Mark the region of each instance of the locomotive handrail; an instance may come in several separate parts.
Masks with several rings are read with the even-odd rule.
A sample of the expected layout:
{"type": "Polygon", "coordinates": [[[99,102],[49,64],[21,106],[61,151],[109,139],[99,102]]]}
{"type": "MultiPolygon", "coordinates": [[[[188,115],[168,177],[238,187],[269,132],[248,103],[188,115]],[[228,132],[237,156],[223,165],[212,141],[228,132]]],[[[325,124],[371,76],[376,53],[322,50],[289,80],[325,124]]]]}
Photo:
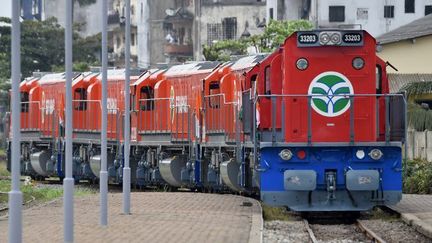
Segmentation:
{"type": "MultiPolygon", "coordinates": [[[[349,123],[350,144],[354,146],[354,98],[362,98],[366,97],[385,98],[385,135],[385,143],[389,146],[391,141],[390,134],[390,98],[399,97],[403,101],[404,117],[404,131],[401,138],[402,144],[405,144],[407,137],[407,117],[406,113],[407,109],[407,98],[405,93],[399,93],[395,94],[335,94],[330,96],[335,97],[342,97],[349,98],[352,105],[350,106],[349,110],[350,114],[349,123]]],[[[324,94],[261,94],[254,97],[253,101],[252,118],[254,127],[252,140],[254,145],[254,152],[256,152],[258,140],[257,134],[257,104],[260,98],[272,98],[272,112],[271,116],[272,120],[272,143],[276,143],[276,98],[304,97],[308,99],[307,119],[308,121],[308,132],[307,136],[308,144],[311,145],[312,137],[312,122],[311,113],[312,115],[311,102],[312,98],[317,97],[327,97],[330,95],[324,94]]],[[[380,111],[379,104],[378,101],[375,110],[377,114],[376,120],[378,125],[379,119],[379,115],[380,111]]],[[[284,128],[284,124],[282,121],[281,128],[283,136],[285,136],[284,128]]],[[[282,103],[282,117],[284,117],[284,103],[282,103]]],[[[376,127],[378,134],[379,132],[379,126],[376,127]]]]}
{"type": "MultiPolygon", "coordinates": [[[[36,105],[36,109],[37,111],[41,110],[41,102],[39,101],[22,101],[24,102],[20,102],[20,113],[22,113],[27,114],[27,115],[22,122],[22,123],[26,125],[26,127],[23,127],[19,130],[39,130],[38,125],[35,126],[37,127],[31,127],[31,124],[35,125],[32,123],[32,119],[36,117],[32,116],[31,116],[28,114],[32,111],[29,110],[33,110],[33,105],[36,105]],[[25,112],[22,111],[23,105],[27,105],[26,104],[29,106],[25,110],[25,112]]],[[[38,115],[36,118],[37,119],[38,115]]]]}
{"type": "Polygon", "coordinates": [[[235,104],[233,105],[238,105],[238,102],[232,101],[234,102],[226,102],[225,94],[223,93],[219,93],[221,94],[216,94],[208,95],[204,96],[204,98],[219,97],[219,96],[223,98],[223,104],[226,105],[235,104]]]}
{"type": "Polygon", "coordinates": [[[72,100],[73,104],[75,102],[87,102],[91,103],[91,102],[95,103],[99,103],[100,108],[102,108],[102,105],[100,100],[81,100],[79,99],[75,100],[76,99],[72,100]]]}

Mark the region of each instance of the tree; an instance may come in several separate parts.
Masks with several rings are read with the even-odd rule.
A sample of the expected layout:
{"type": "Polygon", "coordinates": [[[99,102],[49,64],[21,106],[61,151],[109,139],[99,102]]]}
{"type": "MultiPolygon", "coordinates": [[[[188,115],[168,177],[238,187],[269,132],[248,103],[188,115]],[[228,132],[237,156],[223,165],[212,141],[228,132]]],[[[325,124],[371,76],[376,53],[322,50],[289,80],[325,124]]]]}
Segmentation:
{"type": "Polygon", "coordinates": [[[402,88],[402,91],[405,91],[408,97],[408,122],[411,127],[418,131],[422,131],[427,130],[432,131],[432,112],[431,107],[425,104],[420,105],[414,102],[416,98],[421,95],[428,94],[432,94],[432,81],[427,82],[420,82],[410,83],[406,85],[402,88]]]}
{"type": "Polygon", "coordinates": [[[214,44],[210,46],[206,45],[203,49],[203,54],[208,61],[228,61],[232,55],[245,55],[248,44],[245,40],[221,40],[223,41],[219,41],[214,44]]]}
{"type": "MultiPolygon", "coordinates": [[[[23,77],[28,77],[35,71],[60,71],[64,70],[64,30],[57,22],[56,18],[51,18],[44,21],[23,21],[21,27],[21,69],[23,77]]],[[[101,34],[84,38],[80,37],[75,30],[73,36],[74,42],[73,57],[75,62],[79,63],[83,62],[97,65],[101,43],[101,34]]],[[[10,79],[10,51],[11,47],[10,30],[10,25],[0,24],[0,32],[1,36],[0,43],[0,78],[10,79]]],[[[0,19],[0,22],[7,23],[8,19],[0,19]]]]}
{"type": "Polygon", "coordinates": [[[296,31],[303,30],[310,30],[313,28],[313,24],[309,21],[304,20],[286,21],[279,21],[271,20],[261,35],[255,35],[248,38],[244,38],[237,40],[227,40],[219,41],[212,45],[205,45],[203,49],[203,54],[207,60],[215,60],[224,61],[229,60],[230,55],[243,55],[247,53],[247,48],[252,45],[259,52],[271,52],[278,48],[286,39],[289,36],[296,31]]]}
{"type": "Polygon", "coordinates": [[[76,2],[79,3],[80,6],[86,6],[96,3],[97,0],[75,0],[74,3],[76,2]]]}

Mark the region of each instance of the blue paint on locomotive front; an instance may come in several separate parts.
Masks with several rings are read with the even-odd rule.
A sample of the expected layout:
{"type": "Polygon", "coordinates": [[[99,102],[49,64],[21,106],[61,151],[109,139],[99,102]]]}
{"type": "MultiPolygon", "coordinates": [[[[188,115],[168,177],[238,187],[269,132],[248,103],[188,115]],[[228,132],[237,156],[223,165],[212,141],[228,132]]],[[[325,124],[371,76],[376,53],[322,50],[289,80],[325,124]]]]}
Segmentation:
{"type": "Polygon", "coordinates": [[[262,148],[260,152],[261,182],[260,188],[261,192],[261,198],[264,203],[277,206],[287,206],[294,210],[299,211],[360,210],[366,210],[371,208],[376,205],[387,204],[393,204],[400,200],[402,187],[402,169],[401,148],[396,146],[370,146],[318,147],[268,147],[262,148]],[[379,186],[378,190],[368,191],[348,191],[346,183],[346,172],[350,170],[357,171],[379,171],[379,186]],[[284,184],[286,179],[283,173],[289,169],[292,176],[296,174],[295,170],[316,173],[316,187],[314,191],[298,190],[286,190],[284,184]],[[326,180],[326,171],[336,171],[336,187],[337,193],[335,200],[328,200],[328,196],[326,180]],[[378,148],[383,152],[383,156],[378,160],[373,160],[369,154],[373,148],[378,148]],[[287,161],[280,158],[279,153],[284,149],[289,149],[293,155],[291,159],[287,161]],[[357,150],[362,150],[366,153],[364,159],[357,159],[356,154],[357,150]],[[306,152],[306,156],[303,160],[297,157],[297,153],[300,149],[306,152]],[[377,198],[370,198],[374,192],[377,198]]]}

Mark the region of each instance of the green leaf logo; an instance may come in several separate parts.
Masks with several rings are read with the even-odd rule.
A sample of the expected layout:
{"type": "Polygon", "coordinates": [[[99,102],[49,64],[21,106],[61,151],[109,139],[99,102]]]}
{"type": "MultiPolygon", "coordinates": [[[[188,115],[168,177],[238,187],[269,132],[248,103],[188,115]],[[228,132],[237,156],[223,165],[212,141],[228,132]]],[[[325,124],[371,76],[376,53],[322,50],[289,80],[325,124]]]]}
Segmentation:
{"type": "Polygon", "coordinates": [[[349,96],[355,94],[351,83],[346,76],[340,73],[331,71],[322,73],[313,79],[309,87],[308,94],[312,96],[311,106],[315,111],[321,115],[328,117],[335,117],[340,115],[347,111],[351,105],[350,102],[349,96]]]}

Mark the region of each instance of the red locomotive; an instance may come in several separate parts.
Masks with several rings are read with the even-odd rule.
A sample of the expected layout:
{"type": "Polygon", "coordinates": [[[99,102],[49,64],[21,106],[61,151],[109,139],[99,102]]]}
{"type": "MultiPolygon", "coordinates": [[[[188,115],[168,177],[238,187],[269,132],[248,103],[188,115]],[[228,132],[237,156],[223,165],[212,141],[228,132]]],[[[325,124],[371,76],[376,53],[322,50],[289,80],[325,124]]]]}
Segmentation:
{"type": "MultiPolygon", "coordinates": [[[[389,94],[385,62],[375,55],[375,39],[365,31],[319,30],[298,32],[287,38],[284,44],[271,54],[249,56],[225,63],[213,62],[196,62],[174,66],[168,69],[151,70],[131,76],[131,165],[134,184],[139,186],[162,185],[208,190],[229,190],[251,193],[259,192],[263,201],[268,204],[287,206],[296,211],[353,211],[366,210],[376,205],[397,203],[401,197],[401,150],[405,137],[405,100],[402,94],[389,94]]],[[[63,176],[64,75],[52,74],[39,78],[26,79],[21,85],[22,103],[22,173],[36,177],[63,176]]],[[[100,169],[101,96],[101,77],[95,73],[78,74],[73,81],[73,116],[74,178],[96,180],[100,169]]],[[[108,172],[112,181],[120,182],[123,162],[124,70],[111,70],[108,75],[108,172]]]]}

